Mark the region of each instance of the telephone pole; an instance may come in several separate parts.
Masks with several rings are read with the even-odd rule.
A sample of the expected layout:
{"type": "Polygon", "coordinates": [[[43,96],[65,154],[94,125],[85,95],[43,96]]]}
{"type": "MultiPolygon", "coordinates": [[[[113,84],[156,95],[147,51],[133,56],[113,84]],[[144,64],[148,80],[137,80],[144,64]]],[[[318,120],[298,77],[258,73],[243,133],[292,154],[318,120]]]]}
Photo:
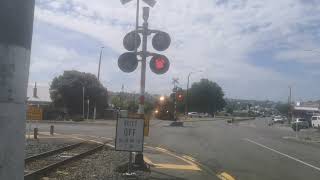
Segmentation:
{"type": "Polygon", "coordinates": [[[1,26],[0,31],[0,143],[0,180],[23,180],[24,178],[25,135],[27,90],[29,71],[31,48],[35,0],[0,0],[0,22],[1,26]]]}
{"type": "MultiPolygon", "coordinates": [[[[97,78],[100,83],[100,74],[101,64],[102,54],[104,47],[101,47],[99,59],[98,70],[97,78]]],[[[95,100],[94,112],[93,116],[93,120],[96,120],[96,116],[97,106],[96,108],[97,104],[95,100]]]]}

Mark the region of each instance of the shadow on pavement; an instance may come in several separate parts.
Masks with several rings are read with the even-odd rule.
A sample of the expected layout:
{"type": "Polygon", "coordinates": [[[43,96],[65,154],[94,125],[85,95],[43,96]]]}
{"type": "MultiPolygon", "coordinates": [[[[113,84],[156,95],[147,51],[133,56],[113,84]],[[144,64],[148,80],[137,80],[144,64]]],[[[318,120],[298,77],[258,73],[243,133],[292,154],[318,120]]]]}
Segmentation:
{"type": "Polygon", "coordinates": [[[156,175],[152,175],[148,178],[151,180],[187,180],[184,178],[182,178],[174,176],[161,172],[157,171],[153,169],[152,172],[154,174],[158,174],[158,176],[156,175]]]}

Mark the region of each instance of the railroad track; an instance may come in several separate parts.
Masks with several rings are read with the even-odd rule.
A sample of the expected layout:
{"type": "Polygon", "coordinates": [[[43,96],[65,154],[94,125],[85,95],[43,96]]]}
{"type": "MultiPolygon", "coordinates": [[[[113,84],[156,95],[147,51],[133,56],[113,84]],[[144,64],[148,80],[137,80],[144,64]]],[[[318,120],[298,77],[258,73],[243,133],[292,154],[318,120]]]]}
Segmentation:
{"type": "Polygon", "coordinates": [[[94,143],[89,141],[85,141],[67,146],[62,148],[32,156],[25,159],[25,173],[24,180],[34,180],[39,179],[49,173],[66,164],[72,162],[70,161],[78,160],[94,153],[102,149],[106,144],[102,144],[94,143]]]}

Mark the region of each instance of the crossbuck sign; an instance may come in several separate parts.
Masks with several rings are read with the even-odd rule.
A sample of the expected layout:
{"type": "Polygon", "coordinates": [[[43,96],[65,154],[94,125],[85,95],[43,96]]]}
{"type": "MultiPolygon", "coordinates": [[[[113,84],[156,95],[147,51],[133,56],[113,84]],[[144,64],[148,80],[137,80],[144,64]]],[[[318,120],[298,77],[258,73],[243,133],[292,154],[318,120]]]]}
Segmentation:
{"type": "Polygon", "coordinates": [[[116,134],[115,149],[118,151],[143,152],[144,136],[144,120],[142,119],[137,119],[119,118],[117,122],[116,134]]]}

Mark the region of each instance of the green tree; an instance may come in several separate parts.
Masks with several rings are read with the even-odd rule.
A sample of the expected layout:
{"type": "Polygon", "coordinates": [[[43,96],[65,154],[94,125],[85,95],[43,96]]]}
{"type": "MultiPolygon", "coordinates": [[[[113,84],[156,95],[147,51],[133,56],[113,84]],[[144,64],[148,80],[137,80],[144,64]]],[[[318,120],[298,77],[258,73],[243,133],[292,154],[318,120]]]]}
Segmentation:
{"type": "Polygon", "coordinates": [[[214,114],[215,112],[220,111],[225,107],[226,103],[224,99],[224,93],[222,89],[218,84],[207,79],[201,79],[200,82],[193,83],[191,89],[188,91],[190,92],[189,101],[190,110],[188,111],[204,112],[211,113],[209,114],[214,114]]]}
{"type": "Polygon", "coordinates": [[[228,105],[226,108],[226,112],[230,114],[233,114],[234,110],[234,108],[233,107],[228,105]]]}
{"type": "Polygon", "coordinates": [[[275,108],[282,114],[285,115],[287,115],[289,110],[289,106],[288,103],[284,103],[282,104],[277,104],[275,108]]]}
{"type": "Polygon", "coordinates": [[[138,110],[139,106],[137,102],[133,100],[129,101],[128,102],[128,106],[127,107],[129,112],[134,113],[136,113],[138,110]]]}
{"type": "Polygon", "coordinates": [[[103,87],[103,86],[97,79],[95,75],[88,73],[81,72],[77,71],[66,71],[61,75],[54,78],[51,84],[50,89],[50,96],[53,102],[56,107],[60,107],[67,108],[69,115],[77,115],[82,114],[83,92],[83,86],[85,90],[84,98],[85,96],[85,110],[87,110],[87,100],[89,99],[90,103],[90,107],[91,107],[89,111],[92,116],[95,103],[97,106],[97,113],[102,114],[104,110],[108,105],[107,98],[107,89],[103,87]]]}

